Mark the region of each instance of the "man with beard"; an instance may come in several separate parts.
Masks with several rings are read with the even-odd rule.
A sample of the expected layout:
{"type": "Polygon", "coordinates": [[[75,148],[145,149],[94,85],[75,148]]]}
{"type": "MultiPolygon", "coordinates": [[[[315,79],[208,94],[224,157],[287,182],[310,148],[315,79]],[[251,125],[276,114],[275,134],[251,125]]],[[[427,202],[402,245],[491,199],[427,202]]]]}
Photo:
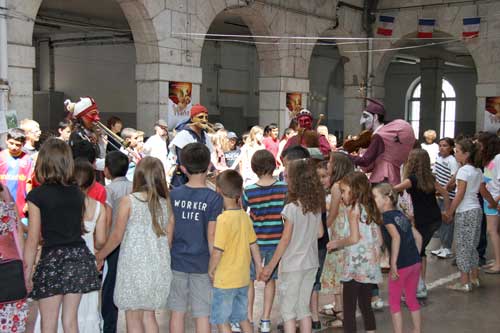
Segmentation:
{"type": "Polygon", "coordinates": [[[211,153],[213,150],[212,144],[206,130],[209,128],[208,121],[208,111],[204,106],[197,104],[192,106],[190,113],[190,122],[184,125],[174,138],[169,146],[170,152],[176,156],[176,162],[177,166],[171,180],[171,184],[174,188],[187,182],[187,177],[181,170],[179,166],[182,164],[180,160],[180,152],[184,146],[190,143],[198,142],[206,145],[211,153]]]}

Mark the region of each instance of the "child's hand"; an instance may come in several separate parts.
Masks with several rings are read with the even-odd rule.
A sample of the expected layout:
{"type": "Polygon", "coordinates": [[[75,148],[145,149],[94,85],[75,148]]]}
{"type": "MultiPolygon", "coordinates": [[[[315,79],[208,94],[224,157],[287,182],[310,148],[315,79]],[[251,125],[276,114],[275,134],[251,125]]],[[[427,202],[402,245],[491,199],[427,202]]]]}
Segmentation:
{"type": "MultiPolygon", "coordinates": [[[[262,270],[259,275],[258,278],[259,281],[265,281],[269,280],[270,277],[272,273],[272,270],[267,264],[262,270]]],[[[257,269],[259,269],[258,267],[257,269]]]]}
{"type": "Polygon", "coordinates": [[[104,260],[96,260],[96,264],[98,272],[99,271],[101,271],[104,265],[104,260]]]}
{"type": "Polygon", "coordinates": [[[209,271],[208,274],[211,281],[213,284],[215,272],[212,270],[213,271],[209,271]]]}
{"type": "Polygon", "coordinates": [[[399,277],[399,275],[397,271],[397,267],[395,265],[391,265],[390,274],[391,279],[393,280],[397,280],[399,277]]]}
{"type": "Polygon", "coordinates": [[[328,251],[332,251],[338,248],[339,246],[338,241],[334,240],[327,242],[327,246],[326,246],[328,251]]]}

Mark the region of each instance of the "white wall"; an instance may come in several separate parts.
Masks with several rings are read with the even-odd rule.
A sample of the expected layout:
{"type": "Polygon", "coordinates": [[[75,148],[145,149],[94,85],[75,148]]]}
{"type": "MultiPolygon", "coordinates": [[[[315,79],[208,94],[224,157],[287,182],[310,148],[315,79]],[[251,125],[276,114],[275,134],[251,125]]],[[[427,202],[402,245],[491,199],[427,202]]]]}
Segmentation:
{"type": "MultiPolygon", "coordinates": [[[[445,66],[444,73],[444,77],[451,83],[455,90],[457,98],[456,108],[456,117],[455,134],[475,134],[475,117],[476,101],[475,88],[477,81],[477,75],[473,69],[467,69],[445,66]]],[[[385,79],[385,96],[384,101],[386,109],[386,119],[391,120],[399,118],[404,119],[405,113],[406,94],[411,84],[416,78],[420,76],[420,69],[419,65],[399,64],[393,63],[388,68],[385,79]]]]}
{"type": "MultiPolygon", "coordinates": [[[[63,93],[72,100],[76,100],[81,96],[92,96],[96,101],[100,110],[103,122],[112,115],[116,115],[123,119],[126,126],[136,127],[137,91],[135,76],[135,67],[136,61],[135,48],[133,44],[125,45],[82,46],[58,47],[54,49],[55,75],[55,90],[63,93]]],[[[40,90],[49,90],[49,57],[47,44],[42,44],[40,51],[40,90]]]]}

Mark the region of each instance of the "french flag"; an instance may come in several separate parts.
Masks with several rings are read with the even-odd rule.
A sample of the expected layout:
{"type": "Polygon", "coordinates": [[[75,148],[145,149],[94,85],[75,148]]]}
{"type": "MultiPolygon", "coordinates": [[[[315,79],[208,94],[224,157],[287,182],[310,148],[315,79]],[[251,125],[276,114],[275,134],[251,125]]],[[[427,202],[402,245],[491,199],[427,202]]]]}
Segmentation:
{"type": "Polygon", "coordinates": [[[472,38],[477,37],[479,36],[480,26],[480,17],[472,17],[470,18],[464,18],[463,21],[463,32],[462,34],[463,38],[472,38]]]}
{"type": "Polygon", "coordinates": [[[436,20],[434,19],[419,19],[418,24],[418,32],[417,37],[420,38],[432,38],[436,20]]]}
{"type": "Polygon", "coordinates": [[[379,15],[379,25],[377,30],[377,34],[379,35],[388,36],[392,36],[393,32],[394,20],[396,19],[392,16],[379,15]]]}

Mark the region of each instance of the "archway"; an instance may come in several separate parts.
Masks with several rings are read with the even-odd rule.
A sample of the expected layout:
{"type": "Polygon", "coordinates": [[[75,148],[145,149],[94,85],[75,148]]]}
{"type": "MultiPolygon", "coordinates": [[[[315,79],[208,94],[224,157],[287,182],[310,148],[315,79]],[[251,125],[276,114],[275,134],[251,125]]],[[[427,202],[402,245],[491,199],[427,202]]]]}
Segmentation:
{"type": "Polygon", "coordinates": [[[416,87],[421,82],[421,96],[419,100],[420,106],[418,138],[422,138],[422,133],[427,129],[434,129],[441,137],[442,124],[442,96],[443,82],[452,86],[456,93],[455,128],[452,134],[448,126],[447,135],[456,136],[462,134],[473,134],[476,130],[476,114],[469,111],[476,109],[477,102],[476,95],[477,73],[473,57],[464,43],[443,32],[437,31],[434,36],[440,38],[447,38],[438,43],[432,43],[424,39],[411,39],[416,37],[416,33],[408,34],[390,47],[397,49],[383,54],[375,76],[375,84],[384,87],[385,93],[384,99],[387,113],[386,118],[391,119],[401,118],[411,121],[411,112],[409,112],[408,91],[416,87]]]}

